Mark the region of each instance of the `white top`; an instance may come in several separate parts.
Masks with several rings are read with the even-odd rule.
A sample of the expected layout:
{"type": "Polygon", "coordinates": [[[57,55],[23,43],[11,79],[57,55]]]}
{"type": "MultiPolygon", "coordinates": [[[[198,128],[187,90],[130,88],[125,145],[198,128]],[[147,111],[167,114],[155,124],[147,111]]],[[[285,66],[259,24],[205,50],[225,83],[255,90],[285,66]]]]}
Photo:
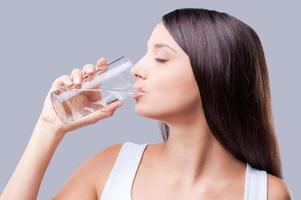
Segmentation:
{"type": "MultiPolygon", "coordinates": [[[[143,144],[137,144],[130,142],[125,142],[122,146],[112,169],[101,194],[101,200],[131,200],[131,193],[133,181],[135,176],[147,143],[143,144]]],[[[244,200],[267,200],[267,172],[253,168],[247,163],[246,173],[245,178],[245,185],[244,200]]]]}

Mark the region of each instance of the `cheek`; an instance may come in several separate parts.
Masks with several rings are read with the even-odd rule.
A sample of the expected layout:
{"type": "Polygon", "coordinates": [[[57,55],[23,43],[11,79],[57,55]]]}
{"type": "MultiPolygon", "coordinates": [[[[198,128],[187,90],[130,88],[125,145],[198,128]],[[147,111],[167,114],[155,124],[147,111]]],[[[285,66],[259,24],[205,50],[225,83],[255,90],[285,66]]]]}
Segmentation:
{"type": "Polygon", "coordinates": [[[187,79],[178,80],[172,79],[167,80],[165,78],[164,82],[157,81],[152,84],[152,90],[144,96],[137,100],[136,106],[135,108],[137,113],[146,117],[155,118],[159,119],[162,115],[169,115],[186,112],[191,112],[191,109],[195,108],[195,104],[200,102],[197,85],[193,83],[193,80],[187,79]]]}
{"type": "Polygon", "coordinates": [[[174,86],[168,90],[170,91],[170,92],[166,99],[168,100],[163,100],[163,102],[167,108],[165,111],[169,112],[180,113],[186,113],[191,111],[191,110],[195,108],[195,103],[196,103],[200,101],[198,97],[198,89],[193,86],[191,82],[187,82],[185,83],[181,82],[181,84],[174,84],[174,86]]]}

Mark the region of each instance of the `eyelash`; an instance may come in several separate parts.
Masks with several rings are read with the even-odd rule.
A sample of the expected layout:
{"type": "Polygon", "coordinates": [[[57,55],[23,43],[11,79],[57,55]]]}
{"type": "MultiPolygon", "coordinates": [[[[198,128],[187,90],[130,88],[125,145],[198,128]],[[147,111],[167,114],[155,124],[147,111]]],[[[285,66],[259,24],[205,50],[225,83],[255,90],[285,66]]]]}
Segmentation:
{"type": "Polygon", "coordinates": [[[158,58],[154,59],[158,62],[159,62],[163,63],[167,61],[167,60],[162,59],[158,58]]]}

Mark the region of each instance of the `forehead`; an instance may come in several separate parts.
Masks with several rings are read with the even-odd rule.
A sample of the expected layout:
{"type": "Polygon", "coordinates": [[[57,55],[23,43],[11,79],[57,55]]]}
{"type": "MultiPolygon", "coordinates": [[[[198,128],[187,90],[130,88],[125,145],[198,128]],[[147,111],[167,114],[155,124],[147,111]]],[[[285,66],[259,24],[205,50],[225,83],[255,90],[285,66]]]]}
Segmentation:
{"type": "Polygon", "coordinates": [[[166,44],[176,50],[180,50],[181,49],[171,35],[168,31],[163,24],[163,22],[159,22],[155,27],[148,41],[148,46],[149,46],[162,43],[166,44]]]}

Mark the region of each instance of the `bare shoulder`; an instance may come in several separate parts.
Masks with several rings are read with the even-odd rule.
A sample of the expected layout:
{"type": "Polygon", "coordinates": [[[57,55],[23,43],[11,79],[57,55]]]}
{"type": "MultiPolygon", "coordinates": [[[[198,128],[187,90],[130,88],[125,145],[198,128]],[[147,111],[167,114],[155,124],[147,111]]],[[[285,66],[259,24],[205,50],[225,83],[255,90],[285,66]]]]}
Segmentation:
{"type": "Polygon", "coordinates": [[[77,169],[73,174],[67,181],[55,196],[53,199],[82,199],[80,200],[87,199],[99,199],[100,194],[110,173],[122,145],[120,144],[115,144],[107,147],[92,156],[77,169]]]}
{"type": "Polygon", "coordinates": [[[289,190],[287,186],[283,180],[275,176],[268,174],[268,199],[271,200],[291,200],[292,198],[290,194],[289,190]]]}
{"type": "Polygon", "coordinates": [[[122,144],[114,144],[105,148],[96,154],[93,159],[95,163],[95,165],[99,170],[99,172],[96,181],[97,189],[97,193],[100,194],[112,169],[115,162],[122,146],[122,144]]]}

